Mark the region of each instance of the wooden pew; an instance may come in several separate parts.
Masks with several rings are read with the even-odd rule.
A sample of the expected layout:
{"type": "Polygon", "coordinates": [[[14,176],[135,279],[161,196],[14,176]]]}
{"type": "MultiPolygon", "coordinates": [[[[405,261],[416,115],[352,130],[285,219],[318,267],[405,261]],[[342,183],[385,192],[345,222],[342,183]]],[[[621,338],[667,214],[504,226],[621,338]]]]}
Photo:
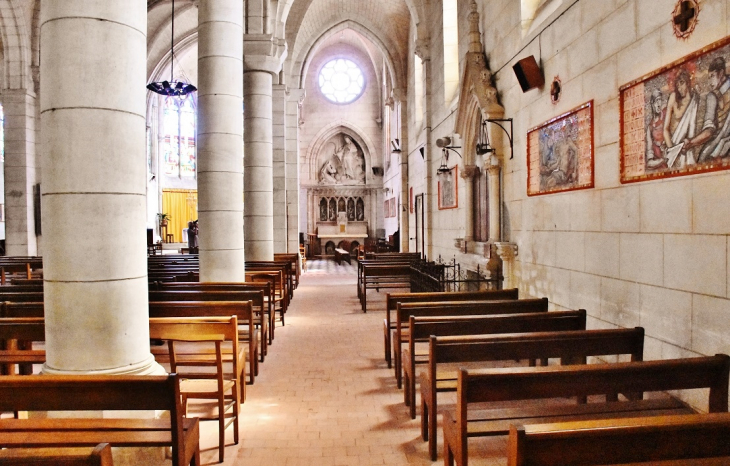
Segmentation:
{"type": "Polygon", "coordinates": [[[363,312],[367,312],[367,290],[369,286],[377,291],[382,288],[410,288],[410,284],[411,268],[410,263],[384,263],[373,264],[364,261],[359,264],[361,264],[362,275],[359,288],[359,295],[363,312]]]}
{"type": "Polygon", "coordinates": [[[32,374],[32,364],[43,364],[45,360],[45,350],[32,350],[32,342],[45,342],[45,326],[42,318],[0,318],[0,342],[5,341],[4,345],[0,350],[0,374],[7,375],[21,374],[26,375],[32,374]]]}
{"type": "MultiPolygon", "coordinates": [[[[263,292],[263,301],[252,300],[254,311],[257,315],[257,325],[261,326],[261,330],[262,336],[266,338],[270,345],[273,341],[273,333],[274,329],[273,322],[273,304],[269,298],[272,294],[272,287],[266,283],[252,282],[188,282],[184,283],[174,282],[153,282],[149,284],[149,289],[155,291],[192,291],[196,290],[209,291],[245,291],[250,290],[263,292]],[[258,322],[258,316],[267,321],[258,322]]],[[[263,363],[264,357],[268,351],[266,345],[262,345],[262,350],[259,358],[263,363]]]]}
{"type": "Polygon", "coordinates": [[[274,253],[274,261],[278,262],[281,261],[286,261],[290,263],[293,279],[294,279],[293,284],[294,289],[298,288],[300,278],[301,270],[298,253],[274,253]]]}
{"type": "Polygon", "coordinates": [[[275,315],[278,310],[281,322],[285,326],[285,314],[288,307],[288,301],[283,271],[279,270],[275,270],[263,271],[248,271],[244,273],[247,283],[268,284],[270,291],[267,301],[271,308],[271,321],[270,326],[272,330],[275,329],[275,315]]]}
{"type": "MultiPolygon", "coordinates": [[[[560,358],[562,364],[585,363],[588,356],[630,355],[632,361],[642,361],[643,355],[644,329],[640,328],[631,329],[559,331],[498,335],[437,336],[442,329],[429,322],[418,322],[416,318],[411,318],[411,335],[418,339],[429,338],[429,350],[426,371],[420,373],[421,409],[421,426],[423,439],[429,441],[429,451],[432,461],[436,461],[437,449],[437,417],[438,411],[437,396],[439,392],[452,392],[456,390],[456,371],[439,371],[439,365],[507,360],[532,360],[550,358],[560,358]]],[[[409,355],[406,367],[406,388],[410,397],[411,418],[415,418],[415,383],[412,375],[415,371],[414,360],[409,355]]],[[[413,346],[408,348],[413,355],[413,346]]],[[[478,327],[474,333],[482,331],[478,327]]],[[[533,331],[534,327],[526,328],[533,331]]]]}
{"type": "Polygon", "coordinates": [[[283,285],[286,290],[286,304],[288,308],[289,302],[293,299],[294,279],[295,272],[293,272],[289,260],[284,261],[245,261],[245,268],[247,272],[276,271],[278,270],[282,272],[283,276],[283,285]]]}
{"type": "Polygon", "coordinates": [[[163,376],[69,376],[37,375],[0,377],[0,412],[21,411],[146,411],[170,411],[170,419],[110,418],[83,418],[70,417],[46,419],[0,419],[0,448],[30,448],[95,446],[105,442],[114,447],[172,447],[172,462],[173,466],[200,465],[199,440],[199,420],[195,418],[184,418],[181,404],[180,383],[177,373],[163,376]]]}
{"type": "MultiPolygon", "coordinates": [[[[250,384],[254,384],[255,378],[258,374],[258,350],[259,338],[255,328],[251,301],[226,302],[222,301],[169,301],[165,302],[149,302],[149,318],[202,317],[236,316],[239,325],[238,340],[248,344],[247,358],[249,363],[248,380],[250,384]]],[[[241,380],[242,392],[245,400],[245,381],[241,380]]],[[[245,371],[241,372],[245,378],[245,371]]]]}
{"type": "Polygon", "coordinates": [[[378,259],[375,259],[371,257],[363,260],[358,260],[357,285],[357,295],[361,302],[363,301],[362,292],[362,286],[364,274],[364,267],[368,265],[409,265],[415,261],[420,260],[420,256],[418,257],[405,253],[401,256],[399,252],[399,255],[394,257],[382,257],[378,259]]]}
{"type": "Polygon", "coordinates": [[[0,465],[5,466],[113,466],[113,461],[111,447],[108,443],[101,443],[92,450],[84,449],[14,449],[0,450],[0,465]]]}
{"type": "MultiPolygon", "coordinates": [[[[215,291],[199,290],[173,291],[166,290],[162,291],[149,291],[149,302],[178,301],[251,301],[253,306],[262,309],[264,305],[263,296],[263,292],[256,290],[234,291],[215,291]]],[[[261,354],[265,350],[266,338],[260,338],[261,354]]],[[[268,323],[265,319],[261,319],[261,325],[266,324],[266,328],[262,329],[262,336],[268,327],[268,323]]]]}
{"type": "Polygon", "coordinates": [[[467,316],[548,312],[548,298],[538,298],[536,299],[510,300],[439,302],[431,303],[397,303],[395,331],[393,338],[394,368],[398,389],[402,386],[402,363],[401,353],[402,345],[408,342],[409,335],[403,330],[407,325],[410,316],[421,317],[452,316],[467,316]]]}
{"type": "Polygon", "coordinates": [[[392,356],[391,349],[392,333],[396,329],[395,322],[391,317],[391,313],[396,311],[398,303],[458,301],[472,301],[518,299],[518,288],[514,288],[503,290],[486,290],[470,292],[434,292],[412,293],[386,293],[386,317],[384,320],[384,343],[385,359],[388,364],[388,368],[392,368],[392,356]]]}
{"type": "Polygon", "coordinates": [[[714,464],[728,464],[730,455],[730,413],[710,413],[639,418],[594,420],[532,425],[514,425],[510,427],[508,446],[508,466],[593,465],[634,463],[703,458],[707,460],[711,458],[726,457],[723,462],[714,464]]]}
{"type": "Polygon", "coordinates": [[[647,392],[709,388],[709,412],[727,412],[730,356],[720,354],[715,356],[625,363],[473,370],[460,369],[457,377],[456,410],[445,410],[443,422],[444,442],[444,465],[468,465],[467,438],[508,434],[510,424],[532,424],[576,420],[694,413],[691,408],[675,399],[661,400],[643,400],[641,394],[647,392]],[[591,396],[605,394],[608,401],[574,405],[560,404],[545,404],[535,408],[493,409],[474,412],[468,408],[475,403],[591,396]],[[619,393],[629,394],[629,401],[615,401],[619,393]]]}

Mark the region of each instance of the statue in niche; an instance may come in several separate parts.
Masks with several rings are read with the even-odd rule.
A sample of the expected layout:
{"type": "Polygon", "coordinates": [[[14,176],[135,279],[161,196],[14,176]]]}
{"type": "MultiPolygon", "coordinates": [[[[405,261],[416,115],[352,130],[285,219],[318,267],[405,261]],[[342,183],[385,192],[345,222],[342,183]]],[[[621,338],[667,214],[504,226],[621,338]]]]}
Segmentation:
{"type": "Polygon", "coordinates": [[[364,221],[364,203],[362,199],[363,198],[358,198],[356,205],[356,220],[359,221],[364,221]]]}
{"type": "Polygon", "coordinates": [[[353,198],[349,198],[347,202],[347,215],[348,221],[355,221],[356,216],[355,215],[355,203],[353,198]]]}
{"type": "Polygon", "coordinates": [[[325,145],[326,149],[323,150],[318,159],[320,160],[324,159],[320,166],[318,182],[321,184],[363,184],[366,182],[365,171],[365,159],[362,151],[355,141],[350,137],[341,133],[335,136],[325,145]],[[325,152],[331,150],[329,154],[325,152]]]}
{"type": "Polygon", "coordinates": [[[320,209],[320,221],[327,221],[328,217],[328,207],[326,198],[322,198],[319,205],[320,209]]]}
{"type": "Polygon", "coordinates": [[[335,199],[330,199],[329,204],[329,221],[335,221],[337,217],[337,205],[335,199]]]}

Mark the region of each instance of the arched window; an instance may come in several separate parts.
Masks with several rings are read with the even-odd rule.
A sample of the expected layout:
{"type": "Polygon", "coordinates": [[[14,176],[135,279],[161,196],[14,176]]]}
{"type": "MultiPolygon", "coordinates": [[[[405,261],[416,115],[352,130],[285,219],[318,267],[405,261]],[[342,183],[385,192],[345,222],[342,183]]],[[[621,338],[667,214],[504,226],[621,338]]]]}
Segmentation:
{"type": "Polygon", "coordinates": [[[163,108],[163,132],[162,149],[164,174],[170,176],[194,178],[196,173],[196,142],[195,138],[196,128],[196,119],[194,103],[190,97],[186,98],[167,97],[164,101],[163,108]]]}
{"type": "Polygon", "coordinates": [[[329,100],[336,103],[350,103],[356,100],[363,92],[365,84],[365,79],[360,69],[355,63],[350,60],[341,58],[330,61],[324,65],[319,74],[319,87],[324,96],[329,100]]]}
{"type": "Polygon", "coordinates": [[[444,64],[443,68],[444,74],[444,97],[447,104],[453,100],[457,91],[459,83],[458,19],[457,0],[443,0],[443,50],[444,64]]]}
{"type": "Polygon", "coordinates": [[[424,106],[423,105],[424,98],[423,85],[423,64],[421,59],[418,55],[414,54],[414,75],[415,111],[414,113],[416,126],[420,125],[423,119],[424,106]]]}

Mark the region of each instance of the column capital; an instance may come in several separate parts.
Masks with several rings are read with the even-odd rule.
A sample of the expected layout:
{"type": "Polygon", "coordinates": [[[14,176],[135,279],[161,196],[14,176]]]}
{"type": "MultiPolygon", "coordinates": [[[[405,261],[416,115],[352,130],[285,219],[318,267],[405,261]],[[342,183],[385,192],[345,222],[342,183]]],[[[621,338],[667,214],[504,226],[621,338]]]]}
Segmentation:
{"type": "Polygon", "coordinates": [[[502,259],[506,261],[514,259],[518,254],[518,246],[516,243],[506,242],[495,242],[494,244],[496,252],[502,259]]]}
{"type": "Polygon", "coordinates": [[[245,34],[243,42],[244,56],[244,71],[258,71],[267,72],[276,75],[281,71],[283,63],[287,55],[287,45],[270,34],[245,34]]]}
{"type": "Polygon", "coordinates": [[[430,60],[430,54],[429,41],[425,39],[416,40],[415,47],[415,54],[423,61],[430,60]]]}
{"type": "Polygon", "coordinates": [[[481,173],[480,168],[475,165],[464,165],[463,169],[461,170],[460,177],[464,179],[471,179],[476,176],[477,176],[481,173]]]}

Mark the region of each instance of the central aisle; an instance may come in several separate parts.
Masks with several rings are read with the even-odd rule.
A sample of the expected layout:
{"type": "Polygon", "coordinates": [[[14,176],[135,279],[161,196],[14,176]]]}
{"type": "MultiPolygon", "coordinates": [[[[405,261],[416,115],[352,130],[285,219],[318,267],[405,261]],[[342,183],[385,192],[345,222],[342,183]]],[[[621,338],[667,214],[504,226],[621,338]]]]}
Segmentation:
{"type": "MultiPolygon", "coordinates": [[[[254,385],[247,386],[247,398],[241,409],[241,443],[232,447],[232,428],[227,433],[226,465],[265,466],[309,465],[324,466],[385,464],[390,465],[422,465],[443,464],[440,451],[439,462],[428,461],[427,443],[421,441],[419,419],[411,420],[403,401],[403,392],[396,387],[392,369],[388,369],[383,357],[383,322],[385,307],[385,293],[372,293],[367,315],[362,312],[356,294],[356,265],[338,265],[331,261],[309,261],[286,317],[286,326],[276,328],[276,336],[254,385]]],[[[215,423],[205,422],[202,426],[203,464],[217,464],[217,452],[210,448],[217,444],[215,423]]]]}

